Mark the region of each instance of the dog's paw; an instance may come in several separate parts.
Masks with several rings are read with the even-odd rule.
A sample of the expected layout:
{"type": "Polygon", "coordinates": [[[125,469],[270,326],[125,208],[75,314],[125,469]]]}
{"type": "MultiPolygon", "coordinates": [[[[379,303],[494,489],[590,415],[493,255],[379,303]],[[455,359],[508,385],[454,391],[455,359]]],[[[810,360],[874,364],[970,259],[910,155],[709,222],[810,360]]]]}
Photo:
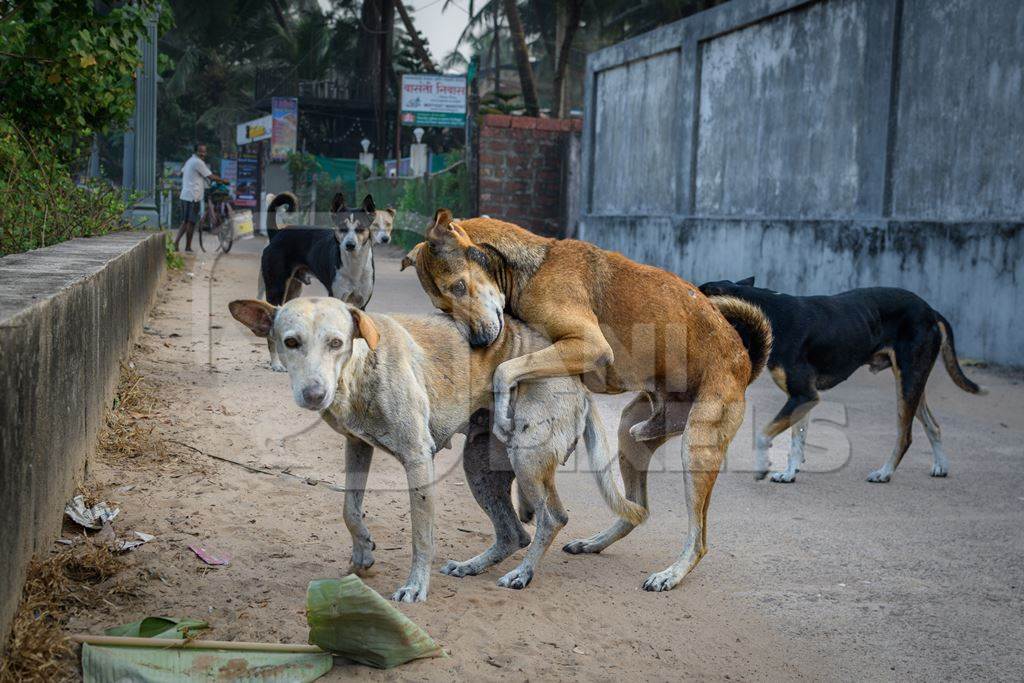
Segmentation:
{"type": "Polygon", "coordinates": [[[480,574],[482,569],[476,566],[472,561],[460,562],[451,560],[441,567],[441,573],[458,578],[480,574]]]}
{"type": "Polygon", "coordinates": [[[595,554],[600,552],[602,548],[587,539],[578,539],[568,543],[561,549],[568,554],[595,554]]]}
{"type": "Polygon", "coordinates": [[[391,597],[392,601],[408,603],[421,602],[426,601],[428,589],[426,585],[414,584],[407,584],[396,591],[391,597]]]}
{"type": "Polygon", "coordinates": [[[275,359],[271,361],[271,369],[276,372],[287,372],[287,368],[279,360],[275,359]]]}
{"type": "Polygon", "coordinates": [[[498,586],[519,590],[524,589],[531,581],[534,573],[532,567],[521,565],[498,580],[498,586]]]}
{"type": "Polygon", "coordinates": [[[885,467],[882,467],[868,474],[867,481],[871,483],[885,483],[889,482],[892,475],[892,471],[885,467]]]}
{"type": "Polygon", "coordinates": [[[754,471],[753,477],[755,481],[760,481],[766,478],[769,473],[768,469],[761,471],[754,471]]]}
{"type": "Polygon", "coordinates": [[[934,464],[929,475],[933,477],[942,478],[947,477],[948,473],[948,467],[945,465],[940,465],[934,464]]]}
{"type": "Polygon", "coordinates": [[[508,443],[513,435],[513,423],[511,419],[507,417],[499,417],[496,412],[493,417],[492,434],[503,443],[508,443]]]}
{"type": "Polygon", "coordinates": [[[370,545],[364,547],[360,546],[354,547],[349,565],[349,573],[354,573],[361,577],[374,565],[375,560],[371,552],[375,546],[371,540],[370,545]]]}
{"type": "Polygon", "coordinates": [[[796,472],[792,472],[788,471],[773,472],[770,478],[771,481],[777,483],[791,483],[795,482],[796,476],[796,472]]]}
{"type": "Polygon", "coordinates": [[[655,573],[649,576],[642,585],[643,590],[651,592],[661,592],[671,590],[679,583],[682,577],[678,576],[672,569],[667,569],[660,572],[655,573]]]}

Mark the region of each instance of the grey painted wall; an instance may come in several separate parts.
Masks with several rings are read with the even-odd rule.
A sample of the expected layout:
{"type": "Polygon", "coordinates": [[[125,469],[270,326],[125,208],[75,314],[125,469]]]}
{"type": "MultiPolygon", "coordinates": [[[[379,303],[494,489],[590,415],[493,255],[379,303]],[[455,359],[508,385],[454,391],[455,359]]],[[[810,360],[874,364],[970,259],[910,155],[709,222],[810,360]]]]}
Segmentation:
{"type": "Polygon", "coordinates": [[[1013,326],[1012,315],[1024,307],[1024,3],[1019,0],[736,0],[589,56],[583,145],[580,236],[696,281],[757,275],[766,286],[799,294],[832,293],[859,286],[902,286],[920,293],[953,322],[961,354],[1024,365],[1024,329],[1013,326]]]}
{"type": "Polygon", "coordinates": [[[0,426],[0,500],[4,501],[4,521],[0,528],[0,648],[5,643],[30,557],[48,552],[59,534],[63,509],[84,466],[86,456],[94,449],[97,433],[118,380],[120,362],[139,332],[165,268],[164,233],[127,232],[87,239],[76,239],[47,248],[0,258],[0,426]]]}

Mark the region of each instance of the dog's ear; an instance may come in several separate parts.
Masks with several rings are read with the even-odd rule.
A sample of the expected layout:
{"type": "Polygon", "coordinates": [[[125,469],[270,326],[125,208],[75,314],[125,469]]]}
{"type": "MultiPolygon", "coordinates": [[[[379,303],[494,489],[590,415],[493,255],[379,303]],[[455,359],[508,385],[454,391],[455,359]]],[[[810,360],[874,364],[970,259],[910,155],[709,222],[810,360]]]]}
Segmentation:
{"type": "Polygon", "coordinates": [[[350,307],[352,318],[355,325],[355,337],[362,338],[365,340],[370,350],[376,350],[379,340],[379,334],[371,318],[363,311],[354,307],[350,307]]]}
{"type": "Polygon", "coordinates": [[[735,284],[742,286],[753,286],[755,281],[755,276],[751,276],[736,282],[735,284]]]}
{"type": "Polygon", "coordinates": [[[435,212],[432,224],[427,232],[428,237],[431,237],[432,241],[437,240],[443,240],[446,234],[447,228],[452,220],[452,215],[449,209],[443,208],[439,208],[435,212]]]}
{"type": "Polygon", "coordinates": [[[342,192],[337,192],[333,197],[330,210],[332,214],[336,214],[346,209],[346,203],[342,192]]]}
{"type": "Polygon", "coordinates": [[[403,271],[408,267],[415,265],[418,258],[419,254],[425,243],[421,242],[414,246],[413,249],[408,252],[402,260],[400,270],[403,271]]]}
{"type": "Polygon", "coordinates": [[[393,218],[394,218],[396,214],[396,210],[392,207],[388,207],[383,210],[387,213],[393,218]]]}
{"type": "Polygon", "coordinates": [[[269,337],[278,308],[266,302],[258,300],[236,300],[229,303],[229,309],[233,317],[247,327],[258,337],[269,337]]]}
{"type": "Polygon", "coordinates": [[[367,194],[364,198],[361,206],[363,211],[367,213],[374,213],[376,210],[375,204],[371,194],[367,194]]]}

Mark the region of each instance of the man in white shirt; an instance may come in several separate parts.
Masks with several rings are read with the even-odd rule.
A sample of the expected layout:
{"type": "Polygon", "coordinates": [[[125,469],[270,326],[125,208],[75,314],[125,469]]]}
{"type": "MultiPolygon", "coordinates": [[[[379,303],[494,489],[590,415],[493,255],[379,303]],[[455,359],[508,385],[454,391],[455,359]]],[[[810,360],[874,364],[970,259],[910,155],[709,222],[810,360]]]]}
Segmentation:
{"type": "Polygon", "coordinates": [[[185,252],[190,252],[195,225],[199,221],[201,203],[204,198],[204,193],[208,179],[227,184],[226,180],[213,174],[205,162],[206,148],[205,144],[195,144],[193,155],[187,160],[182,169],[182,189],[180,195],[182,211],[182,222],[175,240],[175,252],[180,250],[179,244],[183,235],[187,235],[185,252]]]}

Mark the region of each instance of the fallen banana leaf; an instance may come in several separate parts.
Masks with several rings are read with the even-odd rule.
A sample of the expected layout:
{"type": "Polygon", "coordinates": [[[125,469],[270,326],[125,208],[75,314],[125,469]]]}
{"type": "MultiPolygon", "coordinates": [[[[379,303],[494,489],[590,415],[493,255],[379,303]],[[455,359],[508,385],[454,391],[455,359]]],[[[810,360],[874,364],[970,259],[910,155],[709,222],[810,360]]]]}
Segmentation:
{"type": "Polygon", "coordinates": [[[446,656],[442,650],[427,633],[354,575],[341,578],[310,581],[307,592],[307,618],[310,629],[309,641],[323,649],[357,662],[380,668],[390,668],[418,658],[446,656]]]}
{"type": "Polygon", "coordinates": [[[213,641],[184,641],[108,636],[73,636],[74,641],[83,642],[82,653],[83,679],[85,683],[110,683],[124,681],[152,683],[169,683],[185,680],[271,681],[285,683],[314,681],[332,668],[333,660],[330,654],[312,646],[213,641]]]}
{"type": "Polygon", "coordinates": [[[105,629],[104,634],[111,636],[123,636],[149,638],[183,638],[192,635],[194,631],[210,628],[206,621],[187,618],[159,617],[148,617],[139,621],[124,625],[105,629]]]}

